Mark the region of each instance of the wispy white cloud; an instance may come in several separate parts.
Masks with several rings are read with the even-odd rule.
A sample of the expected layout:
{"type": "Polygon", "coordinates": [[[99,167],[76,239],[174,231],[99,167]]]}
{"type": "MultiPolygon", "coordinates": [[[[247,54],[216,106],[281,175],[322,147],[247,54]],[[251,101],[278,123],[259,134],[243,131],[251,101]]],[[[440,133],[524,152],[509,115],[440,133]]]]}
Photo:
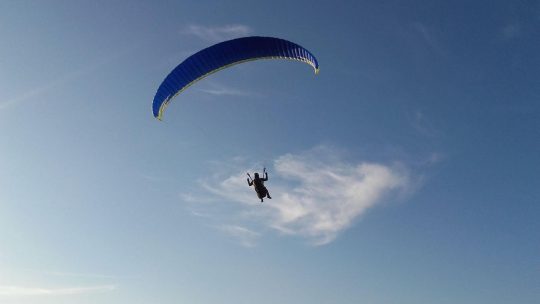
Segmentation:
{"type": "Polygon", "coordinates": [[[437,37],[432,29],[423,23],[417,22],[413,24],[415,30],[419,33],[426,45],[440,55],[444,55],[447,53],[446,52],[442,45],[437,38],[437,37]]]}
{"type": "MultiPolygon", "coordinates": [[[[382,204],[391,194],[408,193],[414,191],[414,185],[406,168],[398,163],[389,165],[369,162],[348,162],[341,160],[336,149],[328,147],[321,147],[304,153],[282,155],[276,159],[267,184],[273,199],[260,204],[253,190],[247,186],[244,170],[238,168],[235,175],[229,173],[211,180],[201,182],[207,194],[224,201],[237,203],[245,219],[261,223],[263,228],[270,228],[283,234],[303,237],[309,239],[314,245],[322,245],[331,242],[342,232],[353,225],[356,220],[374,206],[382,204]]],[[[206,196],[201,194],[201,199],[206,196]]]]}
{"type": "Polygon", "coordinates": [[[10,98],[0,99],[0,111],[4,110],[11,107],[31,100],[36,99],[44,94],[62,87],[74,81],[94,72],[103,66],[130,51],[132,49],[127,49],[118,52],[107,57],[102,58],[98,61],[75,70],[66,73],[56,78],[48,79],[42,84],[31,88],[22,92],[18,95],[10,98]]]}
{"type": "Polygon", "coordinates": [[[62,86],[73,80],[78,78],[83,75],[90,72],[93,68],[85,68],[78,71],[72,72],[53,80],[24,92],[17,96],[3,100],[0,100],[0,111],[10,107],[42,95],[42,94],[62,86]]]}
{"type": "Polygon", "coordinates": [[[186,34],[193,35],[201,39],[206,41],[217,42],[221,41],[240,37],[245,36],[253,32],[251,28],[245,25],[235,24],[227,25],[215,27],[211,27],[198,25],[190,25],[185,28],[182,33],[186,34]]]}
{"type": "Polygon", "coordinates": [[[253,95],[252,93],[244,90],[242,90],[214,82],[207,82],[205,86],[205,87],[198,89],[200,91],[209,94],[219,96],[249,96],[253,95]]]}
{"type": "Polygon", "coordinates": [[[416,110],[416,111],[409,113],[409,120],[412,127],[420,134],[427,137],[435,137],[440,135],[439,131],[434,125],[431,120],[424,112],[420,110],[416,110]]]}
{"type": "Polygon", "coordinates": [[[220,87],[222,88],[206,89],[200,89],[199,91],[209,94],[219,96],[226,96],[224,95],[233,96],[249,96],[249,92],[239,90],[232,88],[220,87]]]}
{"type": "Polygon", "coordinates": [[[508,40],[518,37],[521,33],[521,26],[517,23],[511,23],[509,24],[508,24],[503,27],[502,28],[500,32],[503,39],[508,40]]]}
{"type": "Polygon", "coordinates": [[[107,279],[117,279],[132,278],[136,278],[136,276],[113,275],[108,274],[90,273],[83,273],[69,272],[51,271],[53,272],[48,272],[46,273],[47,275],[63,277],[73,277],[86,278],[107,279]]]}
{"type": "Polygon", "coordinates": [[[93,293],[107,292],[115,290],[117,286],[111,285],[92,286],[84,287],[54,288],[36,287],[10,286],[12,285],[0,285],[0,296],[7,296],[11,297],[16,296],[58,296],[75,295],[93,293]]]}
{"type": "Polygon", "coordinates": [[[251,230],[242,226],[234,225],[224,225],[218,228],[231,237],[239,241],[242,246],[247,247],[254,247],[258,238],[260,237],[260,233],[251,230]]]}
{"type": "Polygon", "coordinates": [[[433,165],[441,162],[445,159],[445,155],[441,153],[437,152],[434,152],[429,155],[429,157],[425,160],[425,164],[429,165],[433,165]]]}

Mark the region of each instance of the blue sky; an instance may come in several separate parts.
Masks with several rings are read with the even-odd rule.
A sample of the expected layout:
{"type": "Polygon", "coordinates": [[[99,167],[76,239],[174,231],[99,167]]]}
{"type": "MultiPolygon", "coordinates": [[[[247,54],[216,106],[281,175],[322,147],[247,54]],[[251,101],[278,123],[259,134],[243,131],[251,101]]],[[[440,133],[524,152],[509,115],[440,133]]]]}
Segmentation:
{"type": "Polygon", "coordinates": [[[540,1],[312,1],[151,1],[2,1],[0,9],[0,303],[404,303],[538,303],[540,299],[540,177],[540,73],[540,1]],[[160,83],[173,68],[192,53],[222,40],[251,35],[281,37],[301,44],[317,56],[322,71],[316,76],[308,65],[285,61],[258,61],[239,65],[215,74],[189,88],[169,105],[161,123],[151,115],[151,101],[160,83]],[[245,171],[260,171],[265,166],[269,171],[268,187],[273,198],[261,204],[245,182],[245,171]]]}

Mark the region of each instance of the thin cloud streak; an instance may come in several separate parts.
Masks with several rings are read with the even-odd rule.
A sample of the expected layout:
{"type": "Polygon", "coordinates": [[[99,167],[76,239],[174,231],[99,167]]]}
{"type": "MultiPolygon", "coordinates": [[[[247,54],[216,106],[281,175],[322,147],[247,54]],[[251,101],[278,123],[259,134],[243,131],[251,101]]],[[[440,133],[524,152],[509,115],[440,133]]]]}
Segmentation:
{"type": "Polygon", "coordinates": [[[242,246],[250,248],[251,247],[255,247],[257,239],[261,236],[259,235],[261,234],[244,227],[236,225],[224,225],[218,228],[222,231],[233,238],[239,241],[242,246]]]}
{"type": "Polygon", "coordinates": [[[132,276],[110,275],[104,274],[84,273],[62,272],[47,272],[46,274],[53,276],[66,277],[74,277],[87,278],[108,279],[113,279],[136,278],[136,276],[132,276]]]}
{"type": "Polygon", "coordinates": [[[416,110],[408,115],[411,126],[420,134],[427,137],[436,137],[440,135],[440,131],[436,129],[431,120],[424,112],[420,110],[416,110]]]}
{"type": "Polygon", "coordinates": [[[506,40],[510,40],[512,39],[520,36],[522,30],[520,25],[516,23],[512,23],[504,26],[500,31],[501,36],[506,40]]]}
{"type": "Polygon", "coordinates": [[[199,89],[198,90],[205,93],[217,96],[236,96],[238,97],[253,96],[254,94],[250,92],[238,89],[212,81],[207,81],[204,87],[199,89]]]}
{"type": "Polygon", "coordinates": [[[94,69],[93,67],[91,68],[84,68],[78,71],[72,72],[65,75],[59,78],[49,82],[41,86],[35,88],[31,90],[25,92],[16,97],[2,101],[0,101],[0,111],[16,105],[20,103],[24,102],[41,95],[56,88],[60,87],[88,73],[94,69]]]}
{"type": "MultiPolygon", "coordinates": [[[[365,162],[353,163],[343,161],[338,158],[336,150],[328,147],[323,147],[307,152],[296,154],[288,154],[278,157],[274,162],[274,169],[270,171],[270,178],[267,184],[273,199],[260,204],[253,190],[248,187],[245,180],[245,171],[239,168],[236,174],[210,180],[206,180],[201,183],[207,197],[221,198],[221,201],[237,203],[245,220],[260,223],[265,228],[270,228],[285,235],[297,236],[308,239],[313,245],[322,245],[330,243],[342,232],[352,226],[355,221],[373,207],[382,204],[391,194],[411,193],[415,190],[409,174],[404,166],[397,164],[389,165],[365,162]],[[254,209],[254,204],[260,205],[254,209]]],[[[196,196],[203,199],[205,194],[196,196]]]]}
{"type": "Polygon", "coordinates": [[[438,54],[441,55],[445,55],[446,53],[445,49],[444,49],[439,41],[438,41],[436,36],[434,35],[433,30],[424,24],[419,22],[417,22],[413,25],[415,29],[420,35],[426,44],[427,45],[438,54]]]}
{"type": "Polygon", "coordinates": [[[112,291],[116,289],[116,286],[112,285],[93,286],[87,287],[52,288],[30,287],[15,286],[5,285],[0,287],[0,296],[6,296],[10,297],[19,296],[63,296],[84,294],[93,293],[99,293],[112,291]]]}
{"type": "Polygon", "coordinates": [[[183,31],[184,34],[192,35],[197,37],[202,40],[213,42],[217,42],[245,36],[250,34],[254,31],[251,28],[245,25],[235,24],[231,25],[226,25],[218,27],[212,27],[197,25],[190,25],[186,27],[183,31]]]}
{"type": "Polygon", "coordinates": [[[4,100],[0,100],[0,111],[25,102],[38,97],[48,92],[64,86],[69,83],[92,73],[113,60],[130,51],[130,49],[127,49],[100,60],[92,64],[80,68],[80,69],[69,72],[55,79],[50,80],[41,86],[37,86],[32,89],[23,92],[18,96],[4,100]]]}
{"type": "Polygon", "coordinates": [[[212,95],[219,96],[247,96],[251,95],[247,92],[231,88],[220,87],[222,88],[206,89],[199,89],[199,91],[212,95]]]}

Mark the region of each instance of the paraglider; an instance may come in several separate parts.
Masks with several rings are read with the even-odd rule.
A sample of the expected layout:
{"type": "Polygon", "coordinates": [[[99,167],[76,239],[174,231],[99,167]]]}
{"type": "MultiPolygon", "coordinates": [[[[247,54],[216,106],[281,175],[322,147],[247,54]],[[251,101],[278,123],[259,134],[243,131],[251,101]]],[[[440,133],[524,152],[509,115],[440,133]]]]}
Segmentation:
{"type": "MultiPolygon", "coordinates": [[[[303,47],[293,42],[278,38],[253,36],[234,39],[215,44],[190,56],[172,70],[160,85],[154,97],[152,105],[152,112],[155,118],[162,120],[164,111],[172,99],[196,82],[211,74],[234,65],[250,61],[262,59],[285,59],[303,62],[311,66],[317,75],[319,71],[319,63],[313,54],[303,47]]],[[[248,172],[248,185],[253,187],[262,203],[264,198],[272,199],[264,183],[269,178],[265,168],[263,172],[264,178],[255,173],[253,180],[248,172]]]]}
{"type": "Polygon", "coordinates": [[[261,59],[286,59],[300,61],[308,64],[312,66],[316,75],[320,69],[317,60],[313,54],[303,47],[295,43],[279,38],[251,36],[225,41],[206,48],[190,56],[177,66],[165,79],[161,84],[158,89],[153,100],[152,111],[155,118],[161,120],[165,109],[172,99],[194,83],[211,74],[234,65],[249,61],[261,59]]]}
{"type": "Polygon", "coordinates": [[[258,173],[254,173],[254,178],[252,179],[249,173],[247,173],[248,177],[247,181],[249,186],[254,186],[256,192],[258,197],[261,201],[262,204],[264,198],[266,197],[270,199],[272,199],[267,189],[264,185],[264,181],[268,181],[268,175],[266,171],[266,168],[263,169],[264,178],[260,178],[258,173]]]}

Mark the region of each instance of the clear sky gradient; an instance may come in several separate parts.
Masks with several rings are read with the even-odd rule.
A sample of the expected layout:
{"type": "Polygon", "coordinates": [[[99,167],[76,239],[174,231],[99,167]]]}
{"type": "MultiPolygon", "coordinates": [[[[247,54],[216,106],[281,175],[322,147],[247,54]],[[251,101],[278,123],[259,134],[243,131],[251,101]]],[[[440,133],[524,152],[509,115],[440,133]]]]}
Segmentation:
{"type": "Polygon", "coordinates": [[[527,304],[540,303],[540,1],[234,1],[0,1],[0,304],[163,303],[266,303],[415,304],[422,303],[527,304]],[[311,66],[291,61],[255,61],[223,70],[190,87],[167,107],[162,123],[153,118],[150,105],[160,83],[170,71],[190,54],[220,41],[248,35],[281,37],[310,49],[320,62],[320,75],[314,75],[311,66]],[[266,166],[271,177],[267,184],[273,198],[260,204],[245,180],[245,172],[261,171],[266,166]]]}

